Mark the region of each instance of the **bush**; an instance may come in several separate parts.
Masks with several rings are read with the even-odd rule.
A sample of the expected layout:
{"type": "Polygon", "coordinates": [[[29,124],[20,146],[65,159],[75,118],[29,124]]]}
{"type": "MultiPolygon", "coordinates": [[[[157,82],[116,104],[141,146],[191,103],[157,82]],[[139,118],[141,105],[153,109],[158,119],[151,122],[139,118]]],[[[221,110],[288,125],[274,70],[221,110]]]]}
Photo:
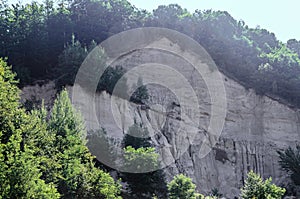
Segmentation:
{"type": "Polygon", "coordinates": [[[126,70],[121,66],[116,66],[115,68],[111,67],[107,67],[100,79],[97,89],[99,91],[107,91],[108,93],[116,95],[123,98],[127,98],[127,89],[128,91],[127,84],[127,79],[125,78],[121,78],[126,72],[126,70]],[[117,83],[121,86],[119,88],[120,89],[114,90],[117,83]]]}
{"type": "Polygon", "coordinates": [[[279,163],[284,170],[290,173],[290,176],[295,185],[300,185],[300,145],[297,145],[295,150],[290,147],[283,152],[279,151],[278,152],[280,159],[279,163]]]}
{"type": "Polygon", "coordinates": [[[250,171],[246,180],[244,186],[241,190],[241,197],[244,199],[281,199],[285,192],[285,189],[277,186],[276,185],[271,183],[272,182],[272,178],[270,178],[264,181],[263,180],[260,176],[256,174],[252,171],[250,171]]]}
{"type": "Polygon", "coordinates": [[[139,78],[136,86],[137,88],[132,95],[130,99],[130,101],[135,102],[133,103],[146,104],[148,102],[149,98],[148,90],[146,86],[142,84],[144,83],[143,82],[141,78],[139,78]]]}
{"type": "Polygon", "coordinates": [[[201,198],[201,195],[197,194],[195,188],[196,190],[196,185],[192,182],[191,178],[188,177],[182,174],[178,174],[180,175],[175,176],[173,180],[168,184],[169,198],[172,199],[192,199],[201,198]]]}
{"type": "Polygon", "coordinates": [[[151,140],[148,129],[145,127],[144,127],[142,123],[133,122],[135,123],[133,125],[129,127],[128,131],[125,135],[123,139],[123,147],[125,148],[129,146],[131,146],[136,149],[140,148],[141,147],[151,147],[151,143],[150,142],[151,140]]]}
{"type": "Polygon", "coordinates": [[[161,199],[167,198],[167,188],[165,180],[165,175],[162,169],[159,168],[159,155],[151,144],[148,130],[141,124],[135,123],[129,129],[123,140],[124,152],[124,167],[130,172],[124,172],[121,174],[124,181],[127,182],[129,190],[128,190],[130,198],[150,198],[154,195],[161,199]],[[143,173],[138,173],[145,169],[151,172],[143,173]]]}
{"type": "MultiPolygon", "coordinates": [[[[58,62],[58,67],[55,68],[53,72],[56,74],[56,85],[59,89],[67,85],[73,85],[78,71],[81,65],[90,52],[95,48],[96,44],[93,40],[88,47],[83,46],[79,41],[75,41],[75,37],[73,35],[71,44],[67,44],[63,52],[59,55],[58,62]]],[[[103,49],[99,49],[99,54],[96,61],[97,63],[96,68],[97,72],[104,71],[101,77],[97,86],[97,91],[106,91],[111,94],[112,94],[116,85],[123,75],[124,75],[126,71],[122,66],[111,67],[109,66],[103,71],[106,65],[106,55],[103,49]]],[[[126,83],[127,81],[125,77],[120,83],[122,88],[114,93],[119,96],[125,98],[127,97],[127,85],[126,83]]]]}

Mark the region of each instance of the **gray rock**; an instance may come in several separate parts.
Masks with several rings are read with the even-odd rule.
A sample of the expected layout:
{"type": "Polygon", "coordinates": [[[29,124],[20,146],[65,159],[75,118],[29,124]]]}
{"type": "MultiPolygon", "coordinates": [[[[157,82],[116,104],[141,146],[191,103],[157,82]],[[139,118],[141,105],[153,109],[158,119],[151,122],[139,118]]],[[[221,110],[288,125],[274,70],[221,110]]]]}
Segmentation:
{"type": "MultiPolygon", "coordinates": [[[[235,81],[222,75],[227,95],[227,106],[225,122],[222,133],[219,138],[209,133],[208,127],[211,116],[211,100],[205,82],[195,74],[190,65],[176,58],[166,59],[166,55],[162,56],[155,51],[142,52],[136,51],[129,57],[122,58],[118,63],[128,69],[145,62],[160,61],[167,65],[172,65],[183,75],[188,78],[198,97],[200,114],[193,117],[192,112],[195,108],[181,105],[173,94],[165,88],[153,85],[148,86],[149,92],[152,97],[147,108],[110,95],[104,92],[91,94],[82,89],[76,94],[81,95],[81,99],[89,104],[95,103],[95,107],[86,107],[79,101],[73,101],[74,105],[80,110],[85,120],[88,129],[94,129],[99,128],[99,124],[106,129],[110,136],[120,140],[134,121],[141,122],[147,127],[152,137],[153,142],[160,153],[160,157],[169,181],[178,173],[183,173],[191,177],[196,184],[199,192],[207,194],[215,187],[227,198],[233,198],[238,195],[248,172],[252,170],[265,178],[272,177],[274,182],[278,185],[283,185],[287,180],[287,175],[279,167],[277,150],[282,150],[290,146],[294,146],[300,141],[300,117],[299,110],[288,106],[266,96],[257,95],[252,89],[247,89],[235,81]],[[217,144],[209,146],[212,150],[203,158],[200,153],[204,138],[217,139],[217,144]],[[181,108],[186,108],[188,114],[184,115],[181,108]],[[200,125],[196,125],[193,121],[196,117],[200,125]],[[94,115],[92,108],[96,110],[94,115]],[[172,63],[167,62],[172,59],[172,63]]],[[[28,96],[36,95],[40,98],[52,99],[56,92],[51,84],[42,86],[28,86],[23,89],[23,100],[28,96]]],[[[69,86],[70,96],[72,96],[72,88],[69,86]]],[[[175,80],[170,77],[170,82],[175,80]]]]}

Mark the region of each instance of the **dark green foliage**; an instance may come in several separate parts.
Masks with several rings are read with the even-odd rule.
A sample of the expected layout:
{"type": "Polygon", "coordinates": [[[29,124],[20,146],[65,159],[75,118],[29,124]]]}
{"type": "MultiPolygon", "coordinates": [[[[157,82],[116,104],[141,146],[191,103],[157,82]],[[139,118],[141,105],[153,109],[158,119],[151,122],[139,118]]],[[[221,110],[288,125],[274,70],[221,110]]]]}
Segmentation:
{"type": "Polygon", "coordinates": [[[219,198],[223,196],[224,195],[220,193],[218,189],[219,188],[213,188],[211,191],[211,195],[210,193],[211,196],[219,198]]]}
{"type": "Polygon", "coordinates": [[[280,161],[279,162],[282,168],[290,174],[292,180],[295,184],[296,185],[300,185],[300,147],[298,144],[295,149],[294,149],[290,147],[284,151],[278,151],[279,157],[280,157],[280,161]]]}
{"type": "Polygon", "coordinates": [[[127,82],[126,78],[121,78],[125,73],[126,72],[124,68],[121,67],[123,66],[116,66],[115,68],[108,66],[102,75],[99,82],[97,89],[99,91],[107,91],[108,93],[116,95],[123,98],[127,98],[127,90],[128,90],[126,82],[127,82]],[[117,83],[120,85],[120,89],[116,90],[114,90],[117,83]]]}
{"type": "Polygon", "coordinates": [[[107,169],[113,169],[117,167],[116,162],[116,161],[118,157],[117,153],[108,136],[106,131],[104,128],[94,131],[89,131],[87,135],[87,146],[92,154],[97,157],[97,161],[98,165],[103,167],[107,169]]]}
{"type": "Polygon", "coordinates": [[[125,148],[129,146],[131,146],[135,149],[137,149],[141,147],[151,147],[151,143],[150,142],[151,140],[148,129],[145,127],[144,127],[142,123],[133,122],[135,123],[133,125],[129,127],[128,131],[125,135],[123,139],[123,147],[125,148]]]}
{"type": "MultiPolygon", "coordinates": [[[[18,76],[21,80],[21,85],[31,84],[38,79],[58,79],[59,85],[71,83],[83,57],[85,57],[86,52],[84,47],[79,48],[77,41],[73,44],[72,50],[76,49],[83,52],[78,56],[66,50],[72,46],[66,44],[74,33],[82,46],[87,46],[93,41],[99,43],[114,34],[132,28],[149,26],[164,27],[176,30],[188,35],[197,41],[206,49],[223,73],[239,81],[248,88],[254,88],[259,94],[276,95],[288,102],[298,106],[300,101],[299,58],[299,41],[292,39],[286,44],[279,42],[273,33],[259,27],[251,29],[242,21],[236,21],[228,12],[207,10],[203,11],[197,10],[193,13],[190,13],[176,4],[165,6],[160,6],[151,13],[137,9],[125,0],[70,0],[62,1],[56,8],[51,0],[47,0],[42,4],[34,3],[23,5],[16,4],[9,7],[5,2],[0,5],[0,33],[2,40],[0,47],[0,56],[9,58],[9,63],[13,64],[14,70],[18,72],[18,76]],[[67,52],[71,53],[69,59],[63,56],[67,52]],[[74,60],[70,58],[75,55],[74,60]]],[[[105,81],[100,83],[98,89],[112,93],[116,81],[123,75],[124,71],[120,69],[108,68],[104,76],[105,81]],[[106,84],[107,79],[112,82],[106,84]]],[[[140,104],[149,97],[140,94],[141,99],[133,96],[132,100],[140,104]]],[[[122,93],[117,95],[126,95],[122,93]]]]}
{"type": "Polygon", "coordinates": [[[299,54],[297,55],[300,56],[300,41],[298,41],[295,39],[291,39],[287,41],[287,47],[295,53],[299,54]]]}
{"type": "MultiPolygon", "coordinates": [[[[63,52],[59,55],[58,60],[58,67],[54,69],[55,74],[57,75],[56,79],[57,83],[57,87],[61,87],[65,85],[73,85],[75,81],[75,78],[79,68],[89,52],[87,48],[83,47],[79,41],[75,41],[75,37],[73,34],[71,44],[67,44],[63,52]]],[[[91,50],[93,49],[88,49],[91,50]]]]}
{"type": "MultiPolygon", "coordinates": [[[[136,149],[131,146],[127,146],[124,150],[125,161],[124,166],[128,171],[134,172],[138,172],[144,170],[142,169],[149,170],[157,170],[159,167],[158,159],[158,155],[155,150],[155,148],[149,147],[145,147],[147,148],[141,147],[136,149]]],[[[138,185],[141,186],[146,186],[150,185],[146,183],[143,185],[138,185]]]]}
{"type": "Polygon", "coordinates": [[[95,40],[97,43],[102,41],[112,34],[123,30],[123,25],[128,18],[133,9],[127,1],[115,1],[117,0],[109,1],[103,1],[81,0],[74,1],[68,1],[70,2],[68,7],[71,13],[71,17],[74,24],[74,33],[79,36],[80,41],[84,43],[88,43],[92,40],[95,40]]]}
{"type": "Polygon", "coordinates": [[[275,94],[279,93],[282,95],[287,96],[293,98],[298,94],[299,89],[295,87],[296,83],[298,80],[298,74],[300,71],[300,60],[297,54],[288,49],[285,45],[281,44],[279,47],[271,50],[270,53],[263,53],[259,56],[263,57],[264,63],[260,65],[259,70],[259,77],[264,80],[266,86],[265,91],[271,92],[275,94]],[[290,83],[295,82],[292,84],[290,83]]]}
{"type": "Polygon", "coordinates": [[[21,73],[17,76],[21,79],[21,84],[28,84],[41,77],[45,79],[50,77],[49,71],[57,62],[58,54],[63,50],[64,42],[67,41],[60,38],[65,37],[70,38],[71,33],[69,32],[70,26],[67,21],[61,20],[59,23],[62,23],[61,27],[54,27],[53,25],[59,21],[57,18],[62,19],[60,15],[67,15],[66,11],[60,10],[60,8],[54,9],[53,5],[49,4],[46,7],[35,2],[30,4],[22,5],[17,4],[7,7],[2,10],[4,14],[0,19],[1,26],[0,33],[2,39],[0,51],[0,56],[5,57],[5,56],[9,57],[9,62],[13,64],[13,69],[21,73]],[[68,27],[69,30],[64,30],[68,27]]]}
{"type": "Polygon", "coordinates": [[[244,199],[254,199],[252,198],[259,199],[271,199],[269,198],[276,199],[281,199],[285,192],[285,189],[277,186],[274,184],[272,184],[272,179],[270,178],[264,181],[263,180],[260,176],[251,171],[250,171],[246,180],[244,186],[241,190],[241,197],[244,199]]]}
{"type": "Polygon", "coordinates": [[[37,100],[35,96],[31,97],[30,99],[26,99],[26,100],[23,104],[23,105],[26,110],[26,111],[30,111],[35,109],[36,108],[40,108],[42,104],[42,100],[38,99],[37,100]]]}
{"type": "Polygon", "coordinates": [[[144,104],[148,102],[149,98],[148,90],[146,86],[142,84],[144,83],[143,82],[141,78],[139,78],[136,86],[137,88],[131,96],[130,101],[134,102],[135,103],[144,104]]]}
{"type": "Polygon", "coordinates": [[[169,198],[172,199],[196,199],[197,197],[196,189],[196,185],[194,184],[190,178],[182,174],[178,174],[180,175],[175,176],[172,181],[168,184],[168,188],[169,198]]]}
{"type": "Polygon", "coordinates": [[[158,155],[155,151],[155,148],[150,147],[146,148],[143,147],[136,149],[130,146],[129,146],[124,149],[125,156],[125,160],[124,166],[129,172],[121,174],[123,180],[128,183],[128,187],[129,197],[138,199],[141,198],[152,198],[152,195],[156,195],[160,198],[167,198],[167,189],[165,180],[165,176],[163,170],[159,169],[158,155]],[[141,172],[143,171],[147,171],[148,168],[151,172],[141,172]]]}
{"type": "MultiPolygon", "coordinates": [[[[57,75],[56,80],[56,85],[59,89],[66,85],[73,85],[75,81],[76,75],[81,65],[87,56],[89,52],[91,52],[97,45],[93,40],[88,47],[83,47],[79,41],[76,41],[73,34],[71,44],[67,44],[63,52],[59,56],[59,60],[58,67],[52,71],[57,75]]],[[[103,73],[100,78],[97,88],[98,91],[106,91],[111,94],[113,93],[121,97],[126,98],[127,96],[127,86],[126,82],[128,81],[124,77],[119,83],[122,89],[114,92],[114,91],[115,86],[123,75],[127,72],[120,66],[112,67],[108,66],[103,73]]],[[[97,49],[101,56],[97,58],[97,63],[98,71],[103,71],[106,66],[106,57],[105,52],[97,49]]]]}
{"type": "Polygon", "coordinates": [[[148,132],[147,128],[142,125],[135,122],[129,129],[123,140],[124,152],[124,162],[123,166],[128,172],[121,173],[122,179],[128,183],[128,190],[130,198],[151,198],[154,194],[160,198],[167,198],[167,190],[164,173],[162,169],[159,169],[158,155],[155,150],[150,143],[151,139],[148,132]]]}

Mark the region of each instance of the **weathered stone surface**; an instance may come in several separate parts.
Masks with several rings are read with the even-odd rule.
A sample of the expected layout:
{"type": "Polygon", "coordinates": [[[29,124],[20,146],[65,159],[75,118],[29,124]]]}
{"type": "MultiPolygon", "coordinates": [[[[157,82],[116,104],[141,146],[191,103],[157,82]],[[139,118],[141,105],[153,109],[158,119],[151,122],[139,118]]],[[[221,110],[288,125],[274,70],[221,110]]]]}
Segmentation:
{"type": "Polygon", "coordinates": [[[57,92],[55,88],[55,83],[52,81],[48,82],[44,82],[42,81],[38,84],[36,84],[32,86],[27,86],[23,88],[22,87],[21,98],[21,103],[24,104],[28,102],[36,103],[40,103],[43,101],[44,101],[44,105],[48,108],[50,108],[51,107],[54,100],[57,92]]]}
{"type": "MultiPolygon", "coordinates": [[[[148,86],[151,97],[149,107],[133,104],[123,99],[111,96],[105,92],[93,94],[87,93],[82,89],[77,93],[83,101],[73,101],[75,106],[81,111],[88,129],[94,129],[104,127],[112,138],[121,140],[128,128],[135,120],[146,125],[159,152],[169,181],[177,173],[184,173],[193,179],[201,193],[207,194],[214,188],[218,188],[220,192],[230,199],[239,195],[239,190],[242,185],[248,171],[252,170],[266,178],[271,176],[276,184],[281,185],[286,183],[286,174],[279,168],[277,151],[296,144],[300,139],[300,119],[299,110],[291,108],[268,97],[257,95],[252,89],[246,89],[238,83],[227,77],[223,76],[227,97],[227,106],[225,122],[222,133],[219,138],[211,136],[208,130],[209,122],[211,115],[211,99],[205,83],[195,72],[189,64],[176,57],[171,57],[150,50],[146,52],[138,51],[116,62],[129,70],[136,65],[154,61],[172,66],[187,78],[195,91],[199,101],[199,115],[193,116],[193,110],[198,107],[182,106],[174,94],[166,88],[155,85],[148,86]],[[204,138],[210,138],[218,140],[217,144],[211,147],[210,153],[202,158],[200,152],[204,138]],[[186,116],[181,112],[182,108],[188,110],[186,116]],[[85,103],[95,105],[85,107],[85,103]]],[[[56,91],[47,89],[54,86],[45,85],[41,87],[37,86],[24,88],[23,99],[28,99],[35,95],[46,100],[53,99],[56,91]]],[[[69,88],[70,96],[72,96],[72,88],[69,88]]],[[[170,82],[176,81],[169,76],[170,82]]]]}
{"type": "MultiPolygon", "coordinates": [[[[279,184],[284,184],[286,175],[280,169],[278,162],[278,157],[276,150],[284,149],[289,146],[294,146],[300,139],[299,124],[299,110],[294,110],[267,97],[256,95],[253,90],[247,90],[235,82],[229,79],[225,83],[228,99],[228,106],[227,115],[224,128],[218,143],[207,156],[203,158],[199,158],[198,154],[201,143],[201,136],[204,131],[197,136],[191,144],[186,138],[187,134],[184,131],[174,135],[179,121],[175,117],[166,116],[165,111],[162,107],[154,106],[149,109],[145,110],[138,105],[132,104],[124,110],[120,110],[119,115],[125,114],[126,121],[123,121],[121,126],[116,125],[111,119],[111,111],[110,109],[111,97],[108,93],[95,94],[95,101],[102,105],[97,108],[98,118],[90,118],[89,124],[93,123],[98,124],[99,119],[111,136],[121,140],[123,135],[133,122],[133,118],[136,118],[138,122],[142,122],[147,125],[153,137],[154,142],[160,150],[161,156],[168,166],[165,170],[169,180],[178,173],[184,173],[191,177],[201,192],[207,193],[214,187],[218,188],[220,192],[229,197],[237,196],[248,171],[251,169],[265,177],[272,177],[275,183],[279,184]]],[[[36,95],[48,99],[53,97],[55,92],[45,89],[52,85],[45,86],[25,87],[23,97],[36,95]]],[[[81,110],[84,117],[90,114],[90,111],[81,110]]],[[[202,114],[208,119],[209,110],[205,110],[202,114]]],[[[176,113],[176,106],[167,111],[176,113]]],[[[118,102],[127,104],[122,99],[118,99],[118,102]]]]}

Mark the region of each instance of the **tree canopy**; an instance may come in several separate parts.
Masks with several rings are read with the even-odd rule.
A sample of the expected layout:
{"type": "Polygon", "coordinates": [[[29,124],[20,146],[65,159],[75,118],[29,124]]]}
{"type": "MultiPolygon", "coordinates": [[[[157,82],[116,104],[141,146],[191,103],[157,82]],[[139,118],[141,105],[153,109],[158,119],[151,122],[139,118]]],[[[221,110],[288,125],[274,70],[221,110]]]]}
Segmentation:
{"type": "MultiPolygon", "coordinates": [[[[0,7],[0,33],[2,40],[0,44],[0,57],[8,57],[8,62],[13,65],[13,69],[21,80],[21,85],[31,84],[40,79],[58,79],[66,74],[64,84],[70,84],[80,62],[86,55],[88,47],[93,42],[97,44],[114,34],[130,29],[140,27],[163,27],[179,31],[191,37],[201,44],[212,57],[222,72],[238,81],[248,88],[253,88],[259,93],[278,97],[298,107],[300,95],[299,89],[300,80],[299,41],[291,39],[285,44],[278,40],[274,34],[260,27],[250,28],[242,21],[236,21],[227,11],[195,10],[192,14],[177,4],[160,6],[151,13],[138,9],[125,0],[64,0],[57,4],[51,0],[47,0],[42,3],[35,2],[23,5],[17,4],[9,5],[3,2],[0,7]],[[79,64],[74,64],[64,58],[65,53],[71,56],[78,56],[73,60],[79,64]],[[78,41],[71,43],[73,34],[78,41]]],[[[110,88],[105,89],[111,92],[110,88]]]]}
{"type": "Polygon", "coordinates": [[[295,149],[291,147],[288,148],[283,151],[278,151],[279,156],[280,160],[279,162],[282,168],[283,169],[289,173],[292,180],[295,184],[296,185],[300,185],[300,147],[298,144],[295,149]]]}
{"type": "Polygon", "coordinates": [[[57,190],[53,182],[46,183],[42,178],[42,174],[40,166],[42,163],[41,159],[35,155],[36,146],[27,140],[34,128],[34,123],[30,123],[33,118],[31,115],[26,114],[24,109],[20,108],[19,99],[19,91],[16,85],[17,81],[14,80],[15,74],[12,73],[10,69],[2,59],[0,59],[0,161],[0,198],[59,198],[60,195],[57,190]]]}
{"type": "MultiPolygon", "coordinates": [[[[68,93],[62,88],[66,85],[73,84],[76,73],[82,62],[95,46],[109,37],[125,30],[141,27],[160,27],[169,28],[188,35],[204,47],[224,74],[261,94],[270,95],[299,107],[300,103],[300,41],[291,38],[287,43],[280,42],[274,34],[260,27],[250,28],[242,21],[236,21],[227,11],[196,10],[192,13],[176,4],[160,6],[151,13],[137,8],[125,0],[61,0],[58,4],[51,0],[46,0],[42,3],[34,2],[22,5],[17,3],[8,6],[7,1],[0,1],[0,57],[7,57],[0,61],[0,198],[119,198],[121,187],[105,170],[96,167],[94,158],[86,146],[86,132],[80,115],[74,110],[68,97],[68,93]],[[37,80],[54,80],[62,92],[58,95],[50,114],[43,106],[30,112],[25,110],[19,102],[19,86],[33,84],[37,80]],[[14,67],[9,67],[6,62],[14,67]]],[[[124,157],[128,167],[141,166],[136,162],[158,165],[158,156],[149,137],[137,138],[133,134],[146,135],[150,133],[142,125],[135,123],[129,130],[123,141],[124,147],[124,157]]],[[[127,181],[132,192],[131,197],[151,197],[160,193],[162,198],[166,197],[166,185],[162,169],[144,174],[131,174],[125,173],[121,175],[127,181]]],[[[245,198],[279,198],[285,191],[272,184],[270,179],[264,181],[251,171],[241,194],[245,198]]],[[[170,197],[177,198],[194,198],[195,187],[191,180],[179,175],[169,185],[170,197]]],[[[98,85],[98,91],[106,91],[111,94],[117,82],[127,71],[121,66],[113,67],[108,66],[98,85]]],[[[295,150],[290,149],[280,154],[281,166],[290,172],[295,183],[299,185],[299,149],[295,150]]],[[[130,100],[143,105],[149,98],[148,92],[141,79],[137,82],[138,88],[130,100]]],[[[101,52],[102,67],[105,67],[105,52],[101,52]]]]}
{"type": "Polygon", "coordinates": [[[64,90],[60,93],[55,101],[50,115],[50,119],[46,119],[48,114],[44,107],[30,112],[26,112],[19,102],[19,90],[16,84],[15,75],[7,65],[4,60],[0,59],[0,169],[0,198],[90,198],[119,198],[120,190],[120,184],[113,179],[108,173],[95,166],[93,157],[86,146],[85,138],[86,134],[82,119],[72,106],[66,90],[64,90]]]}
{"type": "Polygon", "coordinates": [[[170,199],[194,199],[196,198],[195,193],[196,195],[196,186],[192,181],[191,179],[182,174],[178,174],[180,175],[175,176],[173,180],[168,184],[169,195],[170,199]]]}
{"type": "Polygon", "coordinates": [[[142,123],[135,122],[132,126],[129,127],[127,134],[123,137],[124,157],[123,166],[126,171],[121,173],[122,178],[128,185],[129,198],[151,198],[154,194],[160,198],[167,198],[167,188],[165,176],[164,171],[160,167],[159,159],[159,155],[154,147],[151,143],[151,140],[148,129],[144,127],[142,123]]]}
{"type": "Polygon", "coordinates": [[[241,197],[244,199],[254,199],[252,198],[259,199],[281,199],[284,194],[286,190],[283,188],[279,187],[274,184],[272,184],[272,178],[266,179],[265,181],[257,174],[252,171],[251,170],[248,174],[244,187],[241,190],[241,197]]]}

